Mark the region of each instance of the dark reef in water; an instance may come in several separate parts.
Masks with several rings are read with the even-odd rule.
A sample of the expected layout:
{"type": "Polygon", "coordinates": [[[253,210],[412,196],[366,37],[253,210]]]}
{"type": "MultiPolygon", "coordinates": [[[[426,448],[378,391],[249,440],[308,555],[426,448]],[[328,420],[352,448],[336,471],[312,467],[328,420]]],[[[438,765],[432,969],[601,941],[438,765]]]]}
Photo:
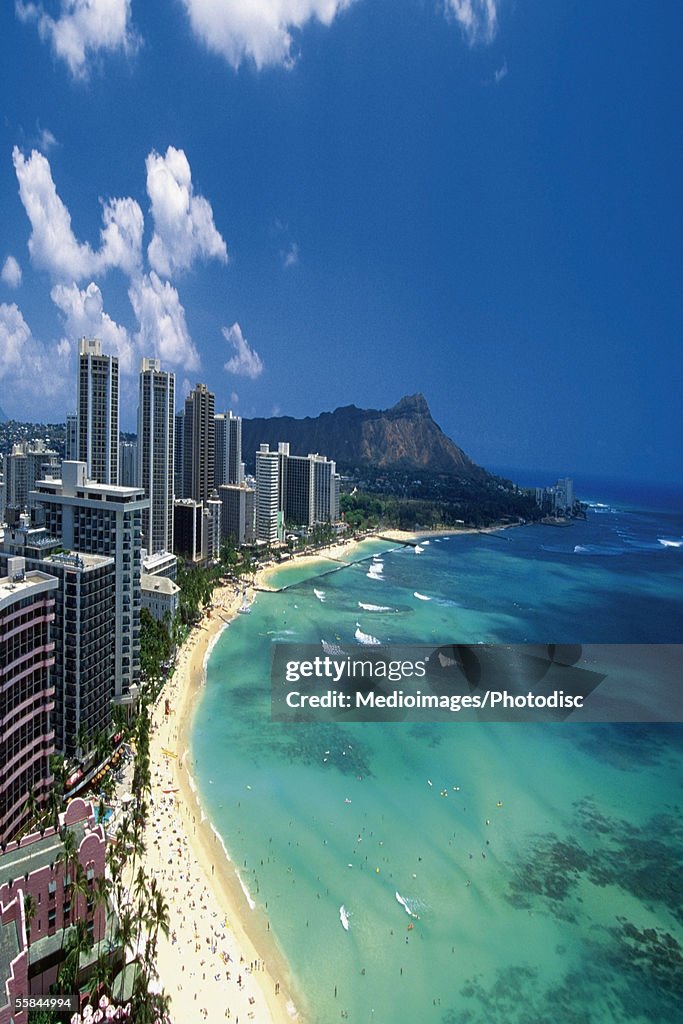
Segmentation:
{"type": "Polygon", "coordinates": [[[604,930],[609,940],[604,943],[591,941],[584,944],[581,961],[565,973],[559,983],[543,985],[537,968],[523,964],[498,969],[491,984],[485,985],[482,974],[469,979],[460,991],[461,1001],[459,1007],[448,1009],[441,1018],[443,1024],[595,1024],[599,1021],[648,1021],[663,1024],[680,1019],[679,1011],[683,997],[683,963],[680,946],[670,934],[654,929],[638,930],[631,922],[621,919],[619,928],[604,930]]]}
{"type": "MultiPolygon", "coordinates": [[[[341,726],[333,723],[301,723],[293,726],[282,726],[279,738],[276,742],[281,756],[292,762],[335,769],[346,775],[358,777],[370,777],[372,773],[367,753],[358,740],[341,726]]],[[[272,747],[273,743],[272,736],[270,742],[272,747]]]]}
{"type": "Polygon", "coordinates": [[[649,923],[654,913],[683,925],[683,825],[679,806],[651,817],[642,827],[602,812],[590,796],[574,803],[574,815],[563,838],[554,833],[530,835],[524,852],[509,864],[507,899],[514,907],[532,912],[549,912],[566,924],[568,942],[555,952],[570,959],[577,949],[582,960],[579,971],[575,962],[560,984],[543,988],[536,969],[524,964],[499,970],[494,981],[485,986],[480,975],[470,979],[461,991],[464,1007],[449,1010],[442,1019],[444,1024],[525,1024],[556,1021],[562,1024],[591,1024],[597,1020],[670,1022],[678,1019],[683,999],[683,947],[675,925],[643,926],[624,916],[616,917],[614,925],[592,924],[590,939],[585,934],[586,914],[577,891],[579,884],[617,888],[639,902],[649,923]],[[574,924],[577,946],[570,943],[574,924]]]}
{"type": "MultiPolygon", "coordinates": [[[[594,723],[574,727],[568,735],[572,742],[596,759],[622,771],[636,773],[647,767],[666,764],[672,760],[673,753],[683,742],[683,726],[675,723],[594,723]]],[[[683,779],[678,784],[683,787],[683,779]]]]}
{"type": "Polygon", "coordinates": [[[637,827],[624,820],[603,814],[590,797],[574,803],[575,812],[570,837],[561,840],[555,833],[531,836],[523,856],[510,865],[508,901],[518,908],[531,909],[540,902],[558,916],[571,920],[575,911],[571,906],[562,907],[582,878],[595,886],[615,886],[628,893],[649,908],[663,903],[677,921],[683,924],[683,825],[677,808],[672,809],[675,813],[655,815],[642,827],[637,827]]]}

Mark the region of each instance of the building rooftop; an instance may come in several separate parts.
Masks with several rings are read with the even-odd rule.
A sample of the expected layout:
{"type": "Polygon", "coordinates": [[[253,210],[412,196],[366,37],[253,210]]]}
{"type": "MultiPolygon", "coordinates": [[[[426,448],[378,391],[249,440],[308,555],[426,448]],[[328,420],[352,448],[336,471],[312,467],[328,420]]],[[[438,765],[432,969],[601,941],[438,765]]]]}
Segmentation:
{"type": "Polygon", "coordinates": [[[149,593],[159,593],[164,595],[171,596],[179,592],[180,588],[174,581],[166,577],[162,577],[148,574],[141,574],[140,581],[142,591],[149,593]]]}
{"type": "MultiPolygon", "coordinates": [[[[177,562],[177,556],[170,552],[163,551],[152,554],[144,554],[142,560],[143,567],[147,570],[153,570],[160,566],[177,562]]],[[[153,575],[153,571],[149,574],[153,575]]]]}
{"type": "MultiPolygon", "coordinates": [[[[22,880],[26,874],[54,863],[64,848],[58,832],[34,840],[25,842],[17,847],[13,840],[9,845],[13,847],[0,856],[0,887],[7,885],[11,879],[15,882],[22,880]]],[[[68,826],[69,830],[73,832],[76,843],[78,849],[86,833],[86,821],[79,821],[68,826]]]]}
{"type": "Polygon", "coordinates": [[[14,602],[24,596],[30,596],[32,591],[38,592],[42,590],[56,589],[58,584],[56,578],[37,570],[29,570],[18,578],[0,577],[0,609],[14,602]]]}
{"type": "Polygon", "coordinates": [[[10,965],[20,952],[19,939],[16,920],[12,919],[5,925],[0,919],[0,1006],[5,1005],[6,993],[6,985],[10,977],[10,965]]]}
{"type": "Polygon", "coordinates": [[[86,570],[99,567],[106,564],[114,565],[114,558],[109,556],[91,554],[79,552],[71,552],[69,553],[58,553],[45,557],[44,562],[49,563],[86,570]]]}

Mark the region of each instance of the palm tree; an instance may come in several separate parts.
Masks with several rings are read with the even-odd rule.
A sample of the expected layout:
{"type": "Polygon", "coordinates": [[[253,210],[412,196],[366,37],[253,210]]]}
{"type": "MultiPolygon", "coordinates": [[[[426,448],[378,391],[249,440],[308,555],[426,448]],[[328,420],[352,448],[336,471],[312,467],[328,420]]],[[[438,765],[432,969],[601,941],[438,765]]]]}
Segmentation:
{"type": "Polygon", "coordinates": [[[157,885],[154,879],[151,891],[152,901],[147,913],[146,922],[151,931],[153,939],[152,952],[152,959],[155,959],[159,930],[168,938],[170,927],[169,908],[164,898],[163,893],[157,885]]]}
{"type": "Polygon", "coordinates": [[[24,912],[26,924],[27,942],[30,946],[31,938],[31,923],[37,912],[37,905],[33,896],[29,893],[25,893],[23,899],[24,912]]]}
{"type": "Polygon", "coordinates": [[[38,812],[38,802],[36,797],[35,788],[31,785],[25,805],[25,809],[28,815],[27,827],[31,825],[37,816],[38,812]]]}
{"type": "Polygon", "coordinates": [[[82,918],[76,921],[75,927],[70,933],[67,945],[68,950],[66,962],[67,965],[73,956],[74,964],[73,981],[77,984],[80,971],[81,956],[92,949],[93,942],[88,930],[86,922],[82,918]]]}
{"type": "Polygon", "coordinates": [[[80,862],[76,861],[75,866],[75,871],[71,886],[72,906],[72,918],[80,918],[81,916],[78,912],[78,897],[82,896],[86,904],[85,910],[87,911],[87,901],[91,894],[91,888],[80,862]]]}
{"type": "Polygon", "coordinates": [[[88,733],[83,723],[80,721],[76,734],[77,756],[83,759],[85,755],[85,749],[87,745],[88,737],[88,733]]]}
{"type": "Polygon", "coordinates": [[[134,925],[132,913],[128,907],[124,907],[119,916],[115,934],[116,940],[122,948],[124,964],[124,968],[127,961],[126,950],[132,941],[134,933],[134,925]]]}
{"type": "MultiPolygon", "coordinates": [[[[64,869],[64,891],[69,883],[71,885],[71,878],[70,873],[73,869],[77,861],[78,853],[75,836],[71,829],[65,828],[61,834],[62,848],[56,859],[57,863],[63,865],[64,869]]],[[[64,948],[64,941],[67,923],[65,914],[63,920],[62,937],[60,949],[64,948]]]]}
{"type": "Polygon", "coordinates": [[[56,786],[49,791],[48,802],[41,825],[43,829],[49,825],[53,827],[56,833],[59,828],[59,815],[61,808],[61,797],[56,786]]]}
{"type": "Polygon", "coordinates": [[[95,877],[93,893],[94,903],[94,916],[98,909],[103,908],[106,922],[106,917],[108,905],[108,900],[111,889],[111,882],[103,875],[95,877]]]}
{"type": "Polygon", "coordinates": [[[112,975],[110,960],[106,953],[100,953],[95,962],[89,977],[91,1003],[94,1002],[101,990],[106,990],[110,988],[112,975]]]}

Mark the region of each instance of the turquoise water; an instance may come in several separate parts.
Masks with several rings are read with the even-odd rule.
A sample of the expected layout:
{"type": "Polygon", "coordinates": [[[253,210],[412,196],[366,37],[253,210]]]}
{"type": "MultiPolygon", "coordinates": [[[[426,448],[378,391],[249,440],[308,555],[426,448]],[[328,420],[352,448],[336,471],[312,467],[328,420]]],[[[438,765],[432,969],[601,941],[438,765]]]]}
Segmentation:
{"type": "MultiPolygon", "coordinates": [[[[430,541],[419,556],[408,548],[385,552],[368,577],[371,560],[292,587],[282,594],[259,594],[250,616],[241,616],[225,631],[211,658],[204,697],[196,715],[192,740],[194,770],[208,815],[223,836],[254,901],[264,908],[297,982],[297,996],[315,1024],[338,1021],[448,1024],[516,1024],[677,1020],[683,991],[682,848],[683,733],[680,726],[413,723],[277,724],[270,721],[270,645],[273,640],[352,642],[356,627],[384,641],[678,642],[683,620],[683,517],[674,510],[652,512],[645,502],[629,509],[606,505],[566,530],[530,526],[493,536],[470,535],[430,541]],[[339,906],[348,911],[349,931],[341,927],[339,906]]],[[[300,569],[286,568],[274,582],[281,584],[300,577],[300,569]]]]}

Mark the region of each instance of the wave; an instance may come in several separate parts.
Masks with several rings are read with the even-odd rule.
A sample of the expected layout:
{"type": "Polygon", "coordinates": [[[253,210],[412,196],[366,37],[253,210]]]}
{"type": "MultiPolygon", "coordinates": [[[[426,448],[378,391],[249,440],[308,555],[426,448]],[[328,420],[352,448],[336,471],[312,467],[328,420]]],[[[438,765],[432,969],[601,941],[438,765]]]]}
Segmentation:
{"type": "Polygon", "coordinates": [[[617,556],[625,553],[626,549],[622,547],[603,545],[575,545],[573,554],[585,554],[599,556],[617,556]]]}
{"type": "Polygon", "coordinates": [[[419,554],[423,553],[423,547],[418,544],[419,545],[415,545],[414,550],[413,548],[415,554],[419,554]]]}
{"type": "Polygon", "coordinates": [[[386,612],[395,610],[389,606],[383,606],[365,603],[358,601],[358,606],[362,609],[367,611],[378,612],[386,612]]]}
{"type": "Polygon", "coordinates": [[[679,548],[683,547],[683,540],[672,540],[665,538],[657,538],[659,544],[665,547],[670,548],[679,548]]]}
{"type": "Polygon", "coordinates": [[[380,645],[381,641],[377,638],[369,634],[363,632],[360,627],[360,625],[357,621],[356,625],[355,636],[359,643],[366,645],[380,645]]]}
{"type": "Polygon", "coordinates": [[[431,599],[430,597],[422,594],[418,592],[414,592],[414,597],[423,601],[430,601],[431,599]]]}
{"type": "Polygon", "coordinates": [[[403,908],[406,913],[410,916],[417,919],[418,915],[413,908],[416,901],[404,897],[397,891],[395,891],[395,897],[397,901],[403,908]]]}
{"type": "Polygon", "coordinates": [[[451,599],[443,598],[436,598],[435,603],[441,606],[446,607],[462,607],[457,601],[451,599]]]}
{"type": "MultiPolygon", "coordinates": [[[[382,568],[375,568],[374,562],[366,574],[367,577],[375,580],[384,581],[383,570],[382,568]]],[[[378,563],[379,566],[382,563],[378,563]]]]}
{"type": "Polygon", "coordinates": [[[224,842],[223,838],[212,823],[210,823],[211,829],[215,837],[220,844],[227,860],[231,863],[231,858],[224,842]]]}
{"type": "Polygon", "coordinates": [[[314,588],[314,595],[319,601],[324,603],[326,599],[326,595],[324,591],[314,588]]]}
{"type": "Polygon", "coordinates": [[[235,873],[241,888],[244,894],[248,904],[251,910],[255,910],[256,904],[252,898],[250,893],[247,887],[243,881],[238,871],[236,869],[235,873]]]}

